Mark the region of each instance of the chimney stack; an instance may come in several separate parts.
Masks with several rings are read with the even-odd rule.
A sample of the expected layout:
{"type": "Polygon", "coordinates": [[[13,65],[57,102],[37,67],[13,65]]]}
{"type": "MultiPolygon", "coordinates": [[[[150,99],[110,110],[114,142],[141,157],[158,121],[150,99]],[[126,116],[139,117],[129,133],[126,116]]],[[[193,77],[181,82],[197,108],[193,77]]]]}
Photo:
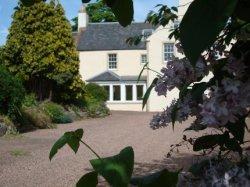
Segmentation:
{"type": "Polygon", "coordinates": [[[87,13],[85,4],[82,4],[82,5],[79,11],[78,16],[78,32],[80,32],[86,29],[87,26],[89,21],[89,17],[87,13]]]}

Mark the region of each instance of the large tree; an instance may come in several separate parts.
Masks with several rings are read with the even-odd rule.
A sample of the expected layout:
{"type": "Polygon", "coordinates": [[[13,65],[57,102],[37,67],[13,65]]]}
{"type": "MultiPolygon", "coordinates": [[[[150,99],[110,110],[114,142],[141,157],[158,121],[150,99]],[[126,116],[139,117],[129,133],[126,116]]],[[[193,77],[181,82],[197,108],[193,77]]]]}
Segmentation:
{"type": "Polygon", "coordinates": [[[28,91],[36,93],[40,100],[49,99],[64,101],[75,100],[82,92],[83,82],[81,81],[79,73],[79,60],[75,45],[71,33],[71,27],[69,22],[66,18],[63,8],[60,4],[52,0],[47,4],[43,0],[39,0],[34,4],[27,7],[20,2],[13,16],[13,20],[4,50],[5,65],[9,68],[9,70],[23,80],[28,91]]]}
{"type": "MultiPolygon", "coordinates": [[[[103,0],[98,0],[94,3],[89,3],[86,8],[86,10],[89,16],[89,21],[93,23],[98,22],[116,22],[117,20],[117,19],[111,9],[111,8],[106,5],[103,0]]],[[[73,23],[72,28],[73,31],[77,31],[78,19],[78,17],[76,17],[72,19],[73,23]]]]}

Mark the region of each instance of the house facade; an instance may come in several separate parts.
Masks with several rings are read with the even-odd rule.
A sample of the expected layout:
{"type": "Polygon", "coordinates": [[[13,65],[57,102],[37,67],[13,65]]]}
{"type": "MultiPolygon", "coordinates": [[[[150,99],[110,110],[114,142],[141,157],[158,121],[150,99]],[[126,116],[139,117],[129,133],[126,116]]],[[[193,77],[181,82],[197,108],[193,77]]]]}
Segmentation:
{"type": "MultiPolygon", "coordinates": [[[[88,83],[95,83],[104,87],[110,95],[106,105],[112,110],[142,111],[142,99],[148,87],[152,82],[156,76],[155,70],[158,73],[164,65],[174,57],[181,57],[181,54],[178,53],[175,47],[176,40],[170,40],[168,37],[170,30],[174,28],[176,23],[171,23],[165,27],[162,26],[155,28],[151,25],[147,23],[133,23],[129,26],[125,28],[119,25],[119,23],[88,23],[88,16],[84,7],[84,5],[79,12],[78,17],[78,32],[75,36],[77,43],[77,50],[79,51],[80,65],[80,73],[84,81],[88,83]],[[141,34],[143,37],[142,41],[137,45],[127,45],[126,40],[130,37],[140,36],[141,34]],[[146,63],[148,63],[149,68],[155,71],[148,70],[144,70],[139,81],[137,80],[140,73],[146,63]]],[[[174,90],[166,97],[162,96],[158,96],[156,92],[152,91],[144,111],[160,111],[168,105],[172,99],[178,97],[178,90],[174,90]]],[[[185,10],[188,6],[181,6],[178,14],[184,14],[185,10]]],[[[187,0],[180,0],[180,4],[184,4],[188,2],[187,0]]]]}

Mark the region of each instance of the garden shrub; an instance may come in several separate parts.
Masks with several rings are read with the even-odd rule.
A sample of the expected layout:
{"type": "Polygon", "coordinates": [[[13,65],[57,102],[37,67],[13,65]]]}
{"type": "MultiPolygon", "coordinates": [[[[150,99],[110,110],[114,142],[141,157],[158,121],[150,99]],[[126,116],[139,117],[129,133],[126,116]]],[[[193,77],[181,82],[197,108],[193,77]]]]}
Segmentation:
{"type": "Polygon", "coordinates": [[[36,99],[36,95],[33,93],[31,94],[25,95],[25,97],[22,104],[23,107],[27,107],[38,106],[38,103],[36,99]]]}
{"type": "Polygon", "coordinates": [[[0,115],[0,124],[6,127],[7,129],[6,133],[4,134],[7,135],[17,135],[18,133],[16,126],[14,124],[8,116],[4,116],[0,115]]]}
{"type": "Polygon", "coordinates": [[[61,105],[51,102],[45,101],[47,102],[45,102],[40,105],[44,112],[49,116],[50,116],[51,119],[53,123],[63,124],[67,123],[71,123],[72,121],[72,120],[69,115],[67,115],[64,109],[61,105]]]}
{"type": "Polygon", "coordinates": [[[42,110],[38,107],[26,107],[22,109],[22,116],[26,123],[26,125],[33,125],[35,127],[43,129],[48,128],[54,128],[56,127],[52,122],[49,115],[48,115],[42,110]],[[30,124],[27,124],[28,123],[30,124]]]}
{"type": "Polygon", "coordinates": [[[102,102],[103,102],[107,101],[108,97],[108,94],[106,90],[102,87],[94,83],[90,83],[85,86],[85,90],[86,94],[90,95],[91,96],[96,100],[102,102]]]}
{"type": "Polygon", "coordinates": [[[96,98],[86,96],[85,99],[87,110],[88,116],[91,117],[95,118],[96,117],[104,117],[108,115],[109,115],[110,112],[106,105],[106,103],[102,101],[102,102],[95,99],[96,98]]]}
{"type": "Polygon", "coordinates": [[[24,99],[25,91],[21,82],[21,81],[9,73],[4,66],[0,65],[0,88],[1,86],[0,93],[0,113],[11,116],[13,119],[15,116],[21,106],[23,99],[24,99]]]}
{"type": "Polygon", "coordinates": [[[78,120],[80,120],[88,117],[86,109],[83,108],[85,107],[79,107],[75,105],[67,105],[65,106],[66,110],[66,113],[73,121],[78,120]]]}

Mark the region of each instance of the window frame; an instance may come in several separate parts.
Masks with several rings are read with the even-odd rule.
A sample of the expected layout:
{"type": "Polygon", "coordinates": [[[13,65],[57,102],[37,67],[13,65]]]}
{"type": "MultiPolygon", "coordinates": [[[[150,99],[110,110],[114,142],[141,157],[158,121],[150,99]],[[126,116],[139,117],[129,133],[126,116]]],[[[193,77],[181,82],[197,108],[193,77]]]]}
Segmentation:
{"type": "Polygon", "coordinates": [[[117,70],[118,62],[118,57],[117,53],[108,53],[107,58],[108,63],[107,64],[109,70],[117,70]],[[116,61],[111,61],[110,58],[111,55],[115,55],[116,61]],[[110,63],[115,63],[115,68],[111,66],[110,67],[110,63]]]}
{"type": "MultiPolygon", "coordinates": [[[[144,65],[148,63],[148,55],[146,54],[141,54],[140,62],[143,66],[144,65]],[[143,62],[143,55],[145,57],[146,55],[146,62],[143,62]]],[[[144,58],[144,60],[145,60],[145,59],[144,58]]]]}
{"type": "Polygon", "coordinates": [[[126,103],[127,102],[132,102],[134,98],[134,94],[133,96],[134,93],[133,88],[133,84],[125,84],[125,99],[124,97],[126,103]],[[127,88],[128,86],[132,87],[131,92],[131,96],[132,96],[131,100],[128,100],[127,97],[127,88]]]}
{"type": "Polygon", "coordinates": [[[136,92],[135,90],[136,94],[135,97],[137,102],[138,101],[142,101],[143,99],[143,97],[145,93],[144,87],[145,89],[144,84],[136,84],[135,86],[136,92]],[[141,99],[138,99],[138,91],[137,87],[140,86],[142,87],[142,95],[141,99]]]}
{"type": "Polygon", "coordinates": [[[113,90],[112,97],[112,101],[115,102],[121,102],[122,100],[122,92],[121,94],[122,90],[122,85],[120,84],[114,84],[110,85],[112,86],[112,92],[113,90]],[[114,97],[115,94],[114,93],[115,89],[114,88],[115,86],[119,86],[120,90],[120,97],[119,95],[120,99],[119,100],[115,100],[114,97]]]}
{"type": "Polygon", "coordinates": [[[165,63],[170,61],[173,60],[175,54],[174,47],[174,43],[172,42],[164,42],[163,45],[163,62],[165,63]],[[167,45],[171,45],[172,47],[172,52],[165,51],[166,44],[167,45]],[[172,54],[172,59],[167,59],[166,61],[165,56],[167,54],[172,54]]]}
{"type": "Polygon", "coordinates": [[[120,82],[122,83],[114,82],[94,82],[97,84],[101,86],[108,86],[109,88],[109,93],[110,93],[109,97],[107,101],[107,104],[141,104],[142,102],[142,100],[137,100],[137,86],[142,86],[143,88],[143,97],[146,92],[147,86],[146,82],[142,82],[138,83],[134,82],[120,82]],[[126,100],[126,86],[132,86],[132,100],[126,100]],[[120,100],[114,100],[114,86],[119,86],[120,88],[120,100]]]}

